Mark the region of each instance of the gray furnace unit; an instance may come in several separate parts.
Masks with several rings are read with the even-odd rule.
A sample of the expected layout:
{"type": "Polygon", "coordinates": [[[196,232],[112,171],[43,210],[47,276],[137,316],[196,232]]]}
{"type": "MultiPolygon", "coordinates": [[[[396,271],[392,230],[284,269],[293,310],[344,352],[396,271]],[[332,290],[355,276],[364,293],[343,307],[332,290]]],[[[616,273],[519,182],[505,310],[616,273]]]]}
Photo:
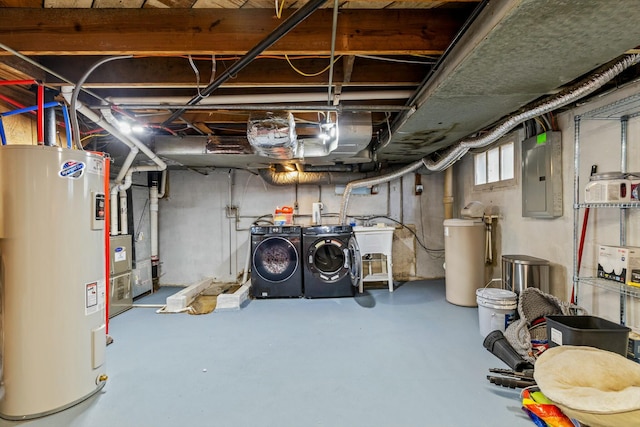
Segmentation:
{"type": "Polygon", "coordinates": [[[132,262],[132,239],[131,235],[110,236],[110,274],[109,297],[109,316],[110,318],[132,307],[133,297],[131,284],[132,262]]]}

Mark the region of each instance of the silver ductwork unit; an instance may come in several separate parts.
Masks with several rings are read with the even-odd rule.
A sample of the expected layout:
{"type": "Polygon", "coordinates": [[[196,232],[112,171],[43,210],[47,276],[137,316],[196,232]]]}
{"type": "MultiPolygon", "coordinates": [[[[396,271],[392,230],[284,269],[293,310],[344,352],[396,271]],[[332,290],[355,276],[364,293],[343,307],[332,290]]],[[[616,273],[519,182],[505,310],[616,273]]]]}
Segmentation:
{"type": "Polygon", "coordinates": [[[337,123],[337,141],[330,140],[325,141],[315,135],[297,136],[294,143],[291,131],[299,134],[302,124],[298,124],[298,131],[294,130],[291,114],[252,115],[248,123],[247,136],[221,136],[217,135],[180,137],[176,136],[160,135],[154,137],[155,153],[162,158],[173,161],[175,165],[191,167],[234,167],[250,169],[264,169],[274,164],[297,163],[301,169],[316,167],[323,168],[323,172],[330,166],[351,170],[357,164],[372,162],[372,155],[369,148],[373,132],[371,112],[343,112],[332,122],[337,123]]]}
{"type": "Polygon", "coordinates": [[[317,158],[326,157],[327,164],[336,161],[344,163],[357,163],[368,162],[371,158],[370,153],[366,150],[372,138],[373,130],[371,112],[341,112],[335,121],[336,129],[335,139],[330,137],[324,138],[314,136],[312,137],[298,137],[299,147],[300,145],[299,158],[317,158]]]}
{"type": "Polygon", "coordinates": [[[295,129],[295,120],[292,113],[287,113],[277,114],[268,112],[260,114],[252,114],[248,120],[247,131],[247,138],[254,150],[256,154],[274,159],[283,160],[293,159],[297,153],[297,137],[295,129]]]}

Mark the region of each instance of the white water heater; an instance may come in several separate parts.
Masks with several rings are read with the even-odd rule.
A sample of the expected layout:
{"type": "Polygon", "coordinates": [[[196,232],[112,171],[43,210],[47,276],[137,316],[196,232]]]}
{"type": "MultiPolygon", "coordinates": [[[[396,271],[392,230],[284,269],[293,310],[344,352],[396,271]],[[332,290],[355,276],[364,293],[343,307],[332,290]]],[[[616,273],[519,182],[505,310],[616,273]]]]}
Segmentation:
{"type": "Polygon", "coordinates": [[[104,160],[101,156],[83,151],[44,146],[8,145],[0,148],[0,417],[15,420],[39,417],[67,408],[87,398],[102,388],[106,379],[104,360],[106,344],[105,321],[105,224],[104,160]]]}

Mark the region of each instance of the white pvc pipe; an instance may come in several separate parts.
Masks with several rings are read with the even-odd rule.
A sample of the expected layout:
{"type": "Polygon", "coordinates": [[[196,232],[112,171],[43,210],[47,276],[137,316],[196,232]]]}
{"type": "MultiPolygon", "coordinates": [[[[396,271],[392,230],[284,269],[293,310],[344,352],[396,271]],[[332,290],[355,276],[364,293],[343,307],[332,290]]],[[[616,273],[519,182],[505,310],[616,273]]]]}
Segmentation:
{"type": "MultiPolygon", "coordinates": [[[[136,147],[158,166],[157,170],[161,171],[166,169],[167,165],[143,143],[132,135],[124,135],[120,130],[113,126],[106,120],[87,107],[79,101],[76,106],[77,111],[93,122],[101,127],[130,148],[136,147]]],[[[63,86],[61,92],[62,95],[67,102],[70,102],[73,90],[72,86],[63,86]]]]}
{"type": "Polygon", "coordinates": [[[110,234],[113,236],[120,234],[118,224],[118,211],[119,213],[118,204],[118,193],[121,191],[126,191],[131,186],[132,180],[132,170],[131,167],[125,177],[124,182],[117,184],[112,185],[110,191],[110,234]]]}
{"type": "Polygon", "coordinates": [[[128,215],[127,194],[127,190],[119,190],[120,212],[120,234],[128,234],[128,215]]]}
{"type": "Polygon", "coordinates": [[[162,171],[160,186],[158,193],[158,199],[159,199],[163,198],[165,194],[166,184],[167,173],[166,169],[162,171]]]}
{"type": "Polygon", "coordinates": [[[135,172],[142,172],[157,171],[159,166],[152,165],[148,166],[135,166],[129,168],[122,183],[115,183],[111,186],[110,195],[111,228],[110,235],[116,235],[121,234],[118,230],[118,193],[128,190],[132,184],[132,174],[135,172]]]}
{"type": "MultiPolygon", "coordinates": [[[[282,103],[285,99],[287,103],[304,102],[322,102],[326,101],[326,93],[277,93],[273,94],[265,94],[229,95],[209,96],[198,103],[198,105],[207,105],[246,104],[277,103],[282,103]]],[[[380,91],[358,91],[341,93],[340,98],[343,101],[374,100],[408,99],[414,92],[407,90],[382,90],[380,91]]],[[[169,105],[173,104],[180,105],[185,104],[192,98],[188,97],[110,97],[106,99],[113,104],[121,105],[134,104],[132,105],[151,104],[165,104],[169,105]]]]}
{"type": "Polygon", "coordinates": [[[155,184],[150,187],[150,217],[151,239],[151,260],[158,260],[158,188],[155,184]]]}
{"type": "Polygon", "coordinates": [[[111,190],[110,201],[110,235],[114,236],[119,234],[118,231],[119,230],[118,223],[118,203],[117,192],[118,194],[117,186],[113,186],[111,190]]]}

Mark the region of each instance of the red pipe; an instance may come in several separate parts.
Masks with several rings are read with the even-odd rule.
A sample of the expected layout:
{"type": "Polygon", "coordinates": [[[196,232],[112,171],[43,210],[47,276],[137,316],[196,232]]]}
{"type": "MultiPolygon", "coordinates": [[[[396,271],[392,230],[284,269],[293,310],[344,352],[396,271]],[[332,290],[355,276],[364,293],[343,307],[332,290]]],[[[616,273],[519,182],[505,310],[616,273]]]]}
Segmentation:
{"type": "Polygon", "coordinates": [[[4,81],[0,81],[0,85],[21,85],[34,84],[41,85],[41,83],[36,80],[2,80],[4,81]]]}
{"type": "MultiPolygon", "coordinates": [[[[22,108],[26,108],[27,106],[20,103],[8,97],[1,94],[0,95],[0,100],[2,100],[15,107],[22,109],[22,108]]],[[[31,114],[38,114],[34,111],[30,111],[31,114]]]]}
{"type": "MultiPolygon", "coordinates": [[[[585,209],[578,250],[577,269],[576,273],[579,277],[581,265],[584,245],[587,227],[590,210],[587,206],[585,209]]],[[[571,299],[571,303],[576,304],[575,285],[572,289],[571,299]]],[[[592,165],[590,175],[593,176],[597,171],[597,165],[592,165]]]]}

